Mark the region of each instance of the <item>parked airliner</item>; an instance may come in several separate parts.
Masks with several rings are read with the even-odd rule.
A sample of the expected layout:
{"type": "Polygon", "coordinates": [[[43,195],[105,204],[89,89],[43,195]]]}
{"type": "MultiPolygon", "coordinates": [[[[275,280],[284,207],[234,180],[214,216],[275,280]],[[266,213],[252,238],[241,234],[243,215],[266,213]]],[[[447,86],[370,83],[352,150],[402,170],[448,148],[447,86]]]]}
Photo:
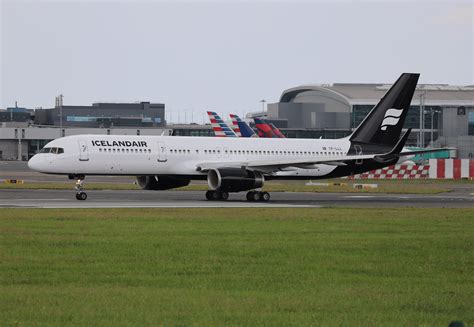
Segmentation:
{"type": "Polygon", "coordinates": [[[420,74],[404,73],[396,82],[351,135],[341,139],[292,139],[224,137],[131,136],[121,135],[79,135],[63,137],[50,142],[36,155],[31,158],[28,164],[31,169],[48,174],[63,174],[78,180],[76,187],[78,200],[85,200],[87,196],[83,187],[83,181],[86,175],[126,175],[137,176],[137,181],[142,188],[149,190],[165,190],[188,185],[191,180],[207,180],[209,187],[205,197],[209,200],[226,200],[231,192],[249,191],[246,198],[250,201],[267,201],[271,198],[267,192],[255,191],[264,185],[265,180],[276,179],[328,178],[346,176],[384,167],[394,164],[403,156],[436,151],[441,149],[432,149],[408,152],[404,152],[403,148],[410,133],[410,129],[400,137],[403,126],[420,74]],[[294,174],[295,169],[309,174],[294,174]]]}

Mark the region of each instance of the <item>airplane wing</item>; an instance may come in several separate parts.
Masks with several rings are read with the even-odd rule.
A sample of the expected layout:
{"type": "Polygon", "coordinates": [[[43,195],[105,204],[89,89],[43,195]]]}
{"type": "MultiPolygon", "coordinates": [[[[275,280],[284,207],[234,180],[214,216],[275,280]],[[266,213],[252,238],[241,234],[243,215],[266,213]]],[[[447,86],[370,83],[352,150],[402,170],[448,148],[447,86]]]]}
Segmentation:
{"type": "Polygon", "coordinates": [[[283,160],[263,160],[232,162],[215,162],[201,163],[196,166],[199,171],[205,171],[210,169],[223,168],[223,167],[230,168],[240,168],[265,172],[267,173],[281,170],[281,169],[289,167],[308,168],[308,169],[315,168],[317,164],[324,164],[338,166],[343,166],[348,164],[348,161],[352,161],[368,159],[374,159],[377,155],[356,155],[352,156],[346,156],[327,158],[322,158],[315,160],[303,160],[299,159],[283,160]]]}
{"type": "Polygon", "coordinates": [[[452,150],[451,148],[438,148],[436,149],[429,149],[406,152],[392,153],[393,150],[387,153],[364,155],[354,155],[325,158],[319,158],[314,160],[308,159],[303,160],[299,159],[283,160],[255,160],[235,162],[215,162],[201,163],[197,165],[197,171],[206,171],[212,169],[225,168],[238,168],[261,171],[261,172],[268,173],[279,171],[285,168],[292,167],[311,169],[316,169],[318,164],[322,164],[334,166],[345,166],[356,161],[372,159],[383,163],[396,157],[441,151],[452,150]]]}

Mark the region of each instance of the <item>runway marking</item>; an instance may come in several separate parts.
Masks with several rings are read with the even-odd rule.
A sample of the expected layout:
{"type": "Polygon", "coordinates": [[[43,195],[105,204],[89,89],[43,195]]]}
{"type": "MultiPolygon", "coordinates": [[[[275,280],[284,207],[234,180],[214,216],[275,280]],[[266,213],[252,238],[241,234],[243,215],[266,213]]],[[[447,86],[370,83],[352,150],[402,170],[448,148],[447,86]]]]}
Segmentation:
{"type": "MultiPolygon", "coordinates": [[[[24,199],[14,199],[7,202],[11,203],[11,201],[26,201],[24,200],[33,201],[51,201],[51,198],[28,198],[24,199]]],[[[61,199],[54,199],[54,201],[68,201],[72,200],[68,198],[65,198],[61,199]]]]}

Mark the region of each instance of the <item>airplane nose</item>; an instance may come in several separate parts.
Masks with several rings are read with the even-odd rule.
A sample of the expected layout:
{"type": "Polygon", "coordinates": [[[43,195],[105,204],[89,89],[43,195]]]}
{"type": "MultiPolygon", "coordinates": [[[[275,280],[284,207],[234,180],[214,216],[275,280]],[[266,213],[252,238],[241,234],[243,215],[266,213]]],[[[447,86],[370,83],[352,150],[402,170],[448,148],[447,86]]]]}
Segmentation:
{"type": "Polygon", "coordinates": [[[34,155],[28,162],[28,167],[32,170],[38,171],[40,167],[39,166],[39,160],[37,155],[34,155]]]}

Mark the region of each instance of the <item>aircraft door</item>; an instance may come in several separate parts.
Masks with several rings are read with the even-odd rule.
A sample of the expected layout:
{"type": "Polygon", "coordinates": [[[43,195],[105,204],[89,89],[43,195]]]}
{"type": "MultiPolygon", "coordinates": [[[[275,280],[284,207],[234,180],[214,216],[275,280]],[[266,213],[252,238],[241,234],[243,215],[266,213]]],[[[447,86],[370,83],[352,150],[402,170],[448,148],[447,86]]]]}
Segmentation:
{"type": "Polygon", "coordinates": [[[158,162],[166,162],[167,160],[167,156],[165,143],[163,142],[158,142],[158,162]]]}
{"type": "Polygon", "coordinates": [[[88,161],[89,159],[89,157],[87,143],[85,140],[81,140],[77,143],[79,143],[79,160],[82,161],[88,161]]]}

